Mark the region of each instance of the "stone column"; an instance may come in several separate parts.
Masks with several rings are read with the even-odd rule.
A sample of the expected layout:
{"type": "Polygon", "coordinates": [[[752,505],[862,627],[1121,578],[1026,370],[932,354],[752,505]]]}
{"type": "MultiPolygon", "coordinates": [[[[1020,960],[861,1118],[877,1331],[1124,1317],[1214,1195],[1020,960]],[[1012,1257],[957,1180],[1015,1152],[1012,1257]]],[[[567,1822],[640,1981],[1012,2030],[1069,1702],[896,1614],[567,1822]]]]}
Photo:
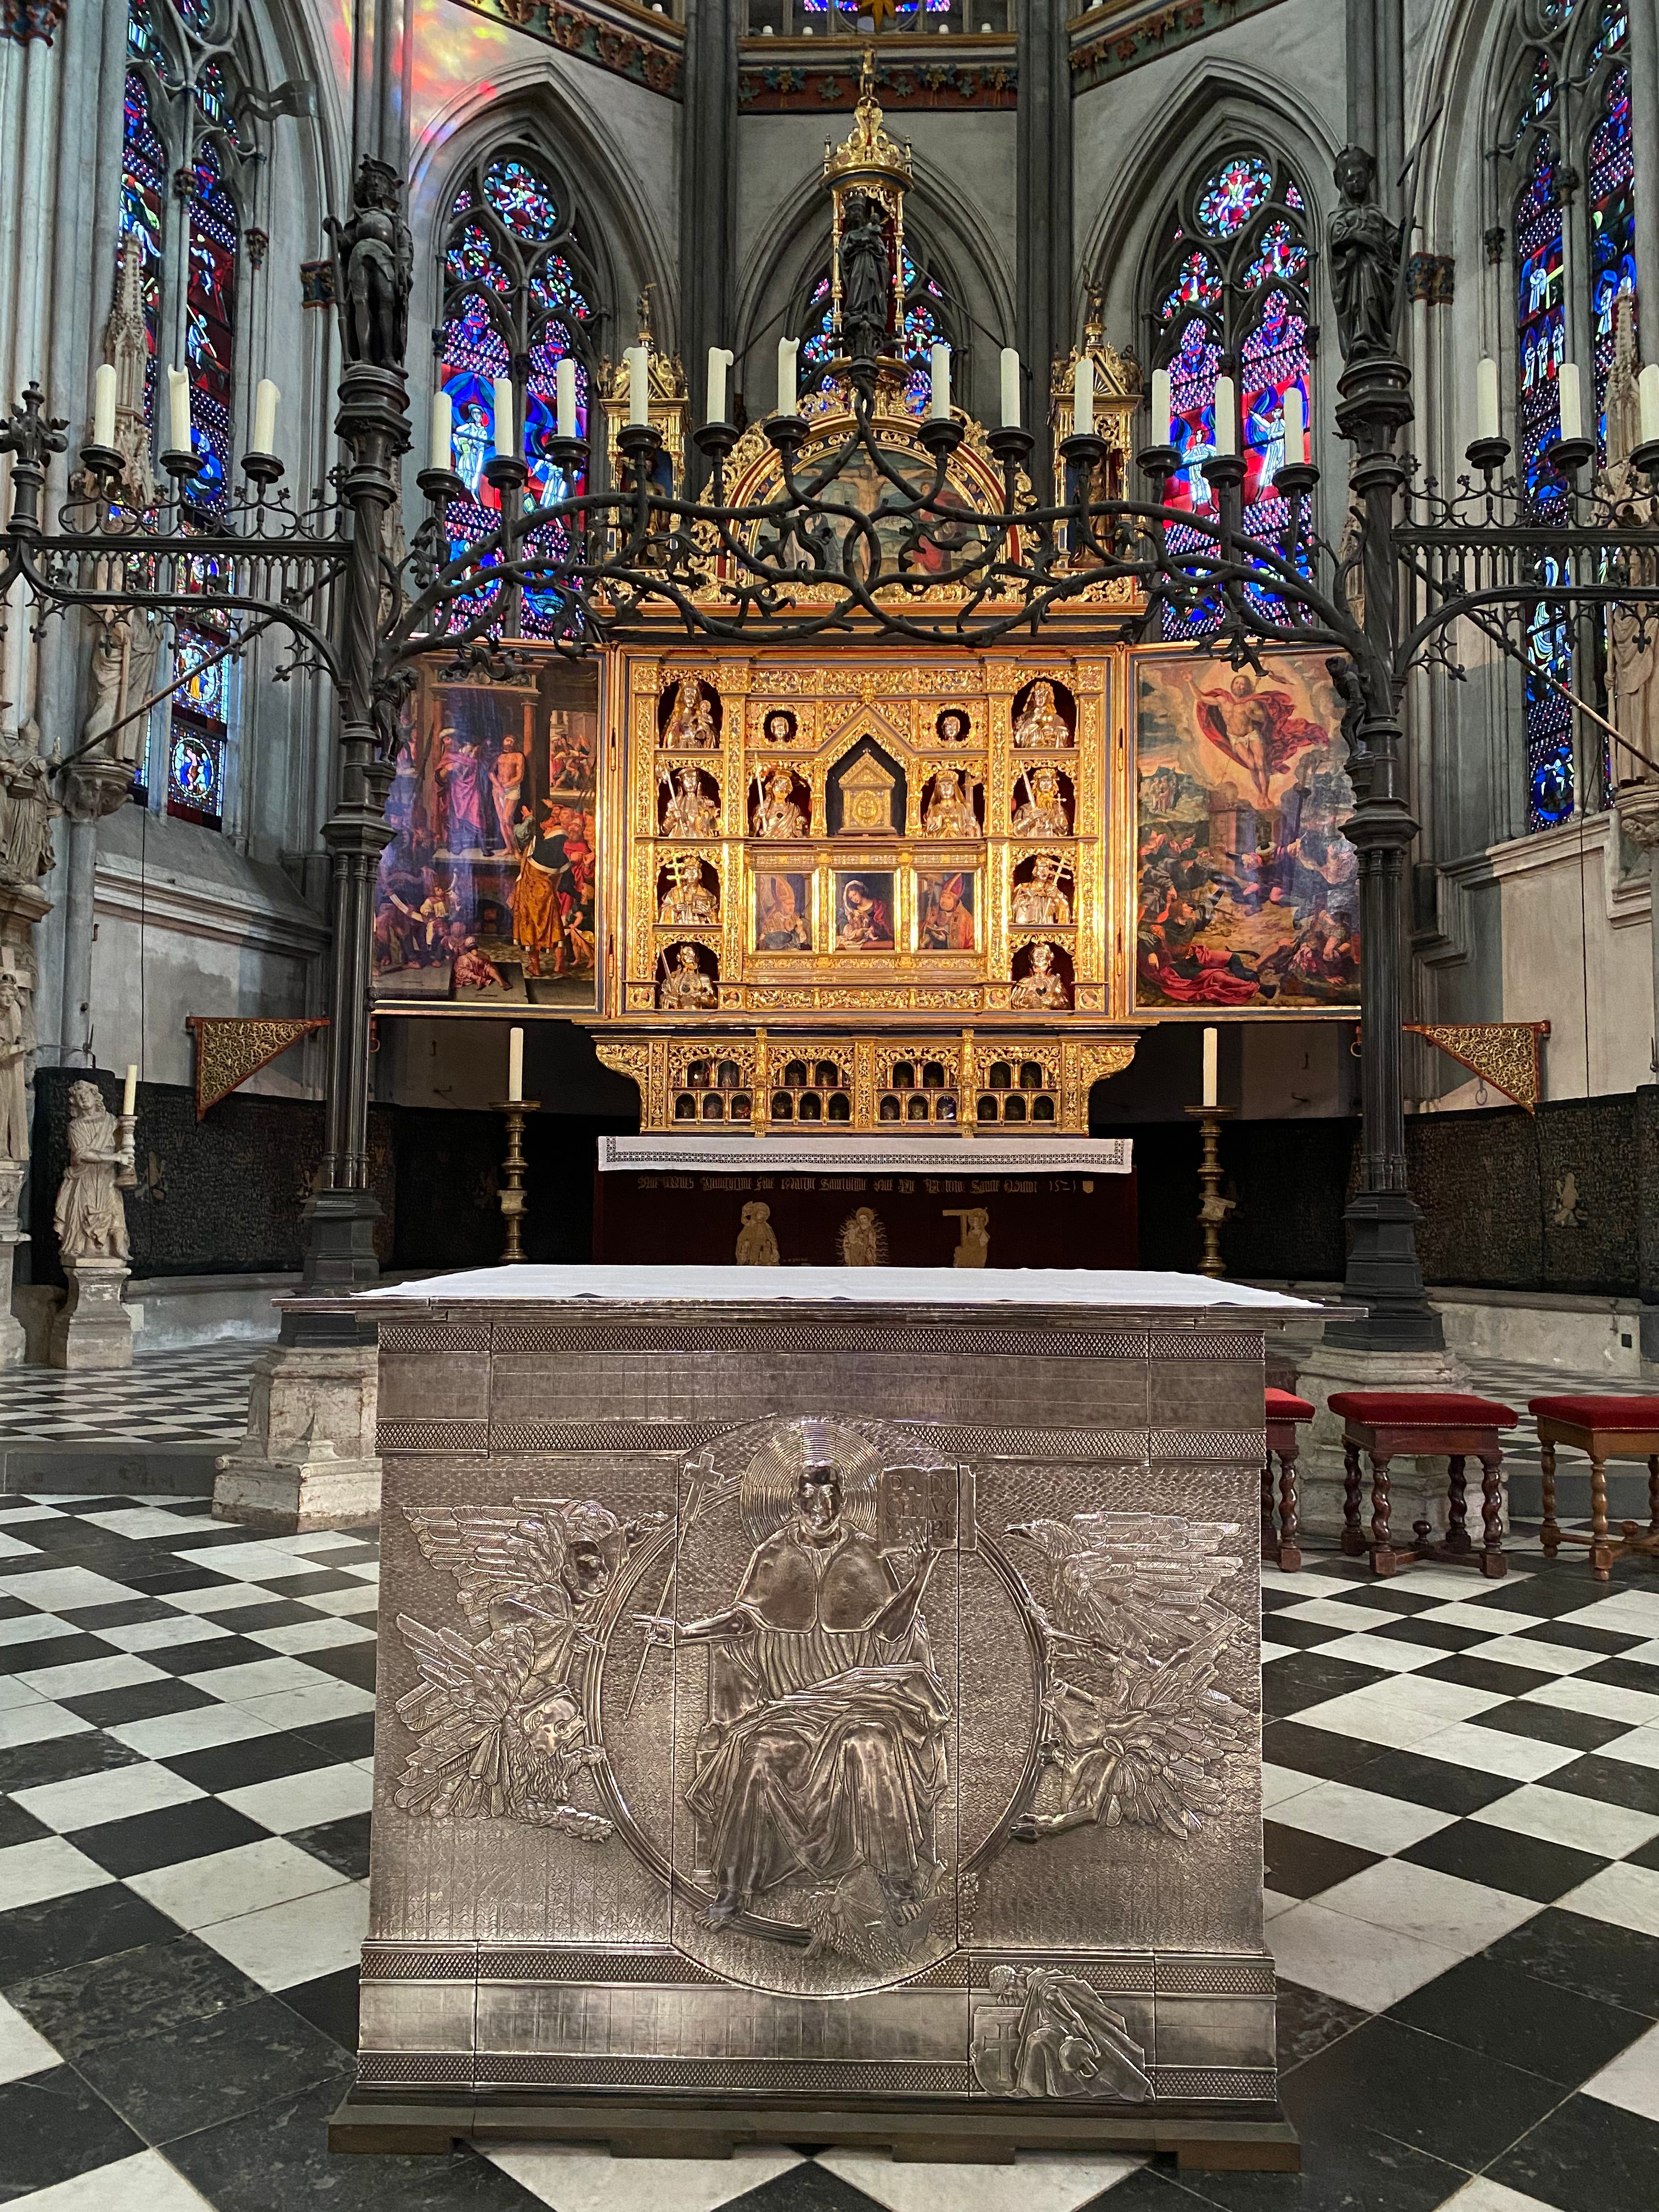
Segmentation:
{"type": "MultiPolygon", "coordinates": [[[[1651,963],[1650,1054],[1659,1054],[1659,776],[1649,775],[1617,789],[1614,805],[1620,828],[1647,856],[1650,905],[1650,927],[1651,963]]],[[[1644,1373],[1659,1370],[1659,1255],[1651,1249],[1650,1207],[1644,1202],[1639,1279],[1641,1358],[1644,1373]]],[[[1656,1095],[1650,1086],[1638,1091],[1638,1132],[1643,1164],[1646,1166],[1650,1132],[1655,1125],[1650,1105],[1656,1095]]],[[[1644,1201],[1651,1178],[1643,1178],[1644,1201]]]]}
{"type": "Polygon", "coordinates": [[[98,822],[125,802],[134,778],[132,764],[92,754],[76,764],[64,777],[64,811],[69,820],[64,898],[62,1016],[60,1031],[63,1066],[90,1066],[93,1063],[89,1032],[98,822]]]}
{"type": "Polygon", "coordinates": [[[237,1451],[217,1459],[212,1510],[216,1517],[286,1533],[373,1523],[380,1517],[380,1462],[376,1454],[378,1358],[374,1346],[283,1342],[261,1354],[255,1366],[246,1434],[237,1451]]]}
{"type": "Polygon", "coordinates": [[[1048,483],[1052,443],[1048,412],[1052,363],[1071,346],[1073,325],[1073,215],[1074,193],[1069,32],[1066,0],[1022,0],[1018,9],[1017,224],[1017,341],[1028,380],[1025,420],[1038,439],[1030,472],[1039,488],[1048,483]]]}
{"type": "MultiPolygon", "coordinates": [[[[738,0],[699,0],[686,24],[685,95],[682,115],[678,346],[691,394],[692,420],[701,422],[707,410],[702,380],[709,346],[733,344],[736,313],[732,254],[736,229],[738,0]]],[[[691,448],[687,454],[688,479],[699,488],[707,478],[708,464],[691,448]]]]}
{"type": "Polygon", "coordinates": [[[65,1258],[63,1263],[69,1286],[65,1302],[53,1317],[50,1333],[48,1364],[54,1368],[75,1370],[125,1370],[132,1365],[134,1347],[131,1316],[122,1299],[131,1270],[124,1258],[65,1258]]]}

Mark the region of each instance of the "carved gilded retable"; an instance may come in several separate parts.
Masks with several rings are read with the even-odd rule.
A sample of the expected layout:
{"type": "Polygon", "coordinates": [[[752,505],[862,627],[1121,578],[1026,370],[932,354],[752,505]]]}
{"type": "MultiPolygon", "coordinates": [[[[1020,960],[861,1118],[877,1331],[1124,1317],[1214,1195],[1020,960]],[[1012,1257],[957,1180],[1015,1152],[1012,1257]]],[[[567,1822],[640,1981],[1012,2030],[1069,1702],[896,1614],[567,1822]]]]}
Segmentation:
{"type": "Polygon", "coordinates": [[[357,2086],[333,2128],[338,2148],[436,2148],[453,2136],[532,2135],[705,2155],[750,2140],[879,2144],[911,2157],[1008,2158],[1018,2147],[1174,2148],[1187,2163],[1294,2167],[1297,2148],[1276,2102],[1273,1970],[1262,1936],[1257,1544],[1264,1322],[1302,1303],[1176,1275],[792,1269],[759,1290],[750,1271],[507,1267],[371,1294],[380,1328],[384,1561],[373,1863],[357,2086]]]}

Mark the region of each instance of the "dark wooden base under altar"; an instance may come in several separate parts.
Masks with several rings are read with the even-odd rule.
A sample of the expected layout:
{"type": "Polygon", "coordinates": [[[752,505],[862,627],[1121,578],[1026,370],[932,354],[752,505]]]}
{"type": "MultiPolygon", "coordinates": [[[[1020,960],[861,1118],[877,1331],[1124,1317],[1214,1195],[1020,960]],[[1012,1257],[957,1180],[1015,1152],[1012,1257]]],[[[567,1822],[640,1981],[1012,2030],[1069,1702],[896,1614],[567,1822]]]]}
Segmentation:
{"type": "Polygon", "coordinates": [[[988,1247],[973,1241],[977,1264],[996,1267],[1133,1269],[1139,1263],[1136,1189],[1134,1175],[866,1175],[848,1172],[714,1174],[614,1171],[595,1175],[593,1258],[596,1262],[732,1265],[748,1205],[763,1204],[782,1264],[836,1265],[843,1262],[842,1233],[862,1208],[873,1213],[884,1265],[951,1267],[970,1231],[964,1216],[981,1210],[988,1247]]]}
{"type": "Polygon", "coordinates": [[[1121,2106],[1036,2106],[1027,2100],[904,2104],[889,2110],[830,2108],[808,2100],[769,2100],[759,2105],[699,2097],[694,2107],[679,2100],[560,2096],[535,2100],[514,2092],[497,2100],[380,2098],[358,2090],[349,2096],[330,2122],[329,2147],[335,2153],[447,2156],[458,2141],[532,2140],[605,2145],[615,2157],[723,2158],[752,2144],[787,2142],[793,2148],[884,2150],[899,2162],[1011,2164],[1018,2152],[1172,2154],[1181,2171],[1299,2172],[1301,2147],[1294,2127],[1282,2118],[1133,2117],[1121,2106]]]}

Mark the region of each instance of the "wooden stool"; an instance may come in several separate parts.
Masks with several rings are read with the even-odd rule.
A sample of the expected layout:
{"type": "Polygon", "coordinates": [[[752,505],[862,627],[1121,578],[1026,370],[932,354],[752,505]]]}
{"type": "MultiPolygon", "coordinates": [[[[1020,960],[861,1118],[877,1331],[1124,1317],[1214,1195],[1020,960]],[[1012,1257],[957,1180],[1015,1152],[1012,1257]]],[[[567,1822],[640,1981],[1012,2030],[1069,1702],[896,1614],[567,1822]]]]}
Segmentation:
{"type": "Polygon", "coordinates": [[[1595,1578],[1606,1582],[1613,1560],[1628,1554],[1659,1554],[1659,1396],[1600,1395],[1579,1396],[1541,1396],[1528,1401],[1528,1410],[1537,1418],[1542,1475],[1542,1540],[1546,1554],[1553,1559],[1562,1542],[1587,1545],[1595,1578]],[[1649,1472],[1649,1524],[1644,1533],[1635,1521],[1623,1521],[1620,1539],[1608,1538],[1605,1461],[1613,1454],[1625,1458],[1646,1458],[1649,1472]],[[1592,1533],[1589,1535],[1560,1529],[1556,1519],[1557,1447],[1562,1444],[1585,1453],[1589,1460],[1592,1533]]]}
{"type": "Polygon", "coordinates": [[[1489,1578],[1504,1576],[1508,1565],[1502,1547],[1501,1447],[1498,1431],[1515,1425],[1519,1416],[1506,1406],[1471,1394],[1361,1391],[1333,1394],[1328,1403],[1344,1420],[1345,1492],[1341,1551],[1351,1556],[1369,1555],[1373,1573],[1388,1577],[1401,1566],[1430,1559],[1476,1567],[1489,1578]],[[1395,1547],[1389,1524],[1389,1464],[1399,1455],[1447,1457],[1449,1464],[1448,1532],[1443,1542],[1432,1541],[1428,1521],[1415,1522],[1410,1549],[1395,1547]],[[1483,1540],[1477,1550],[1468,1529],[1463,1466],[1470,1455],[1481,1461],[1483,1540]],[[1359,1455],[1363,1449],[1371,1460],[1372,1511],[1369,1539],[1361,1530],[1359,1455]]]}
{"type": "Polygon", "coordinates": [[[1266,1389],[1266,1446],[1261,1480],[1261,1558],[1286,1571],[1298,1571],[1301,1565],[1296,1465],[1299,1447],[1296,1424],[1313,1419],[1316,1410],[1311,1403],[1287,1390],[1270,1387],[1266,1389]],[[1273,1460],[1279,1461],[1279,1500],[1276,1517],[1273,1496],[1273,1460]]]}

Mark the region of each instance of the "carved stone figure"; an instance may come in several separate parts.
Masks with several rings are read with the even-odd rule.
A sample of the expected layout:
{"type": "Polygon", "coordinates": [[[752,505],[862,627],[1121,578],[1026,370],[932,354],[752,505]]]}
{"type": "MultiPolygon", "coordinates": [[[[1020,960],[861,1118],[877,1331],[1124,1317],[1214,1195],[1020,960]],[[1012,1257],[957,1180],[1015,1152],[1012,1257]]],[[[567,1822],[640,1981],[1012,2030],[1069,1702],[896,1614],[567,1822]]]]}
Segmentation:
{"type": "Polygon", "coordinates": [[[675,749],[717,749],[719,741],[711,705],[696,678],[684,676],[679,679],[674,705],[665,730],[664,744],[675,749]]]}
{"type": "Polygon", "coordinates": [[[52,797],[46,769],[36,750],[21,737],[9,737],[0,742],[0,787],[3,787],[3,811],[0,813],[0,872],[14,880],[31,884],[53,867],[55,856],[51,829],[52,818],[62,811],[52,797]]]}
{"type": "Polygon", "coordinates": [[[1376,161],[1366,149],[1350,146],[1338,154],[1333,176],[1342,199],[1329,218],[1328,246],[1342,357],[1346,364],[1395,351],[1396,301],[1401,274],[1401,233],[1373,198],[1376,161]]]}
{"type": "Polygon", "coordinates": [[[719,918],[718,896],[703,882],[700,860],[693,854],[676,854],[669,864],[671,880],[659,905],[659,923],[669,927],[688,927],[712,923],[719,918]]]}
{"type": "Polygon", "coordinates": [[[846,197],[844,222],[840,242],[842,290],[841,320],[842,343],[852,359],[872,358],[878,354],[887,336],[891,276],[885,227],[878,204],[866,193],[851,192],[846,197]]]}
{"type": "Polygon", "coordinates": [[[1153,2094],[1145,2048],[1131,2036],[1124,2016],[1110,2008],[1085,1978],[1045,1966],[1022,1970],[1006,1964],[993,1966],[988,1978],[988,2001],[974,2008],[971,2057],[978,2085],[988,2094],[1028,2097],[1110,2099],[1142,2103],[1153,2094]]]}
{"type": "Polygon", "coordinates": [[[394,168],[368,155],[362,161],[354,188],[352,212],[344,222],[331,216],[326,222],[333,243],[343,348],[348,364],[367,363],[389,370],[403,367],[407,347],[408,307],[413,272],[412,236],[400,212],[401,182],[394,168]]]}
{"type": "Polygon", "coordinates": [[[1036,855],[1031,880],[1014,884],[1012,896],[1012,920],[1017,927],[1067,927],[1073,919],[1070,902],[1060,886],[1064,862],[1059,854],[1045,853],[1036,855]]]}
{"type": "Polygon", "coordinates": [[[1056,770],[1042,766],[1026,770],[1021,779],[1027,797],[1016,807],[1012,825],[1016,832],[1030,834],[1069,836],[1071,825],[1064,793],[1056,770]]]}
{"type": "Polygon", "coordinates": [[[30,1158],[27,1095],[27,1052],[26,1009],[15,975],[10,970],[0,970],[0,1157],[21,1164],[30,1158]]]}
{"type": "Polygon", "coordinates": [[[924,834],[939,836],[977,837],[981,830],[964,772],[942,768],[934,780],[932,795],[923,814],[921,825],[924,834]]]}
{"type": "Polygon", "coordinates": [[[1239,1571],[1237,1524],[1192,1522],[1146,1514],[1099,1512],[1011,1526],[1007,1533],[1036,1548],[1047,1563],[1048,1602],[1026,1595],[1050,1662],[1050,1686],[1043,1702],[1043,1766],[1030,1806],[1013,1824],[1014,1839],[1030,1842],[1091,1823],[1139,1822],[1184,1838],[1221,1807],[1217,1771],[1228,1756],[1249,1750],[1250,1716],[1214,1686],[1218,1656],[1244,1624],[1213,1598],[1218,1583],[1239,1571]]]}
{"type": "Polygon", "coordinates": [[[793,781],[789,770],[781,768],[757,774],[757,797],[753,816],[753,834],[759,837],[789,840],[805,836],[807,826],[806,815],[793,797],[793,781]]]}
{"type": "Polygon", "coordinates": [[[674,963],[666,968],[658,985],[658,1004],[660,1010],[681,1012],[712,1008],[719,1003],[716,982],[700,966],[696,946],[680,945],[674,963]]]}
{"type": "Polygon", "coordinates": [[[741,1224],[734,1254],[735,1265],[749,1267],[775,1267],[781,1264],[781,1252],[769,1218],[769,1206],[763,1201],[745,1202],[742,1207],[741,1224]]]}
{"type": "Polygon", "coordinates": [[[57,1194],[53,1223],[63,1260],[127,1259],[130,1249],[124,1205],[116,1186],[117,1173],[130,1164],[130,1155],[122,1146],[119,1123],[107,1109],[99,1088],[89,1081],[79,1081],[70,1086],[68,1135],[69,1163],[57,1194]]]}
{"type": "Polygon", "coordinates": [[[424,1558],[455,1577],[462,1610],[472,1628],[487,1632],[477,1644],[399,1613],[397,1625],[420,1669],[421,1681],[396,1702],[398,1717],[420,1740],[406,1759],[393,1796],[400,1811],[436,1818],[508,1818],[597,1843],[610,1838],[612,1820],[572,1802],[581,1781],[604,1754],[589,1738],[581,1686],[593,1643],[592,1625],[630,1548],[656,1523],[622,1523],[607,1508],[592,1500],[515,1500],[511,1508],[432,1506],[404,1508],[424,1558]]]}
{"type": "Polygon", "coordinates": [[[1027,974],[1013,984],[1010,1000],[1011,1008],[1025,1011],[1066,1011],[1071,1005],[1070,993],[1063,975],[1055,965],[1054,948],[1041,942],[1032,948],[1031,964],[1027,974]]]}
{"type": "MultiPolygon", "coordinates": [[[[1659,770],[1659,611],[1650,601],[1612,605],[1607,612],[1607,672],[1613,720],[1624,745],[1614,750],[1613,780],[1618,784],[1659,770]]],[[[1606,389],[1607,464],[1601,480],[1620,525],[1637,529],[1647,526],[1647,488],[1630,465],[1630,454],[1641,440],[1638,373],[1632,296],[1621,292],[1614,302],[1615,349],[1606,389]]],[[[1630,552],[1622,558],[1632,582],[1651,583],[1654,564],[1650,556],[1630,552]]]]}
{"type": "Polygon", "coordinates": [[[665,835],[699,837],[714,835],[718,822],[718,802],[705,791],[697,769],[688,767],[663,775],[670,789],[662,823],[665,835]]]}
{"type": "Polygon", "coordinates": [[[1035,683],[1029,702],[1013,724],[1012,738],[1014,746],[1024,749],[1066,749],[1072,745],[1072,735],[1056,707],[1052,684],[1044,679],[1035,683]]]}
{"type": "Polygon", "coordinates": [[[137,236],[129,236],[122,244],[118,262],[115,295],[105,334],[105,359],[116,368],[115,444],[124,458],[118,493],[123,503],[141,514],[155,502],[155,482],[149,459],[150,436],[146,406],[149,342],[143,295],[143,250],[137,236]]]}
{"type": "Polygon", "coordinates": [[[950,1698],[933,1665],[921,1607],[935,1554],[925,1539],[904,1565],[844,1516],[843,1474],[838,1464],[809,1462],[801,1469],[790,1518],[755,1547],[729,1607],[685,1624],[659,1614],[641,1617],[649,1639],[665,1646],[710,1646],[709,1722],[701,1735],[685,1807],[704,1826],[716,1893],[707,1914],[711,1925],[723,1925],[787,1885],[846,1886],[865,1870],[873,1879],[887,1926],[900,1929],[927,1911],[945,1869],[934,1844],[934,1811],[945,1791],[950,1698]]]}

